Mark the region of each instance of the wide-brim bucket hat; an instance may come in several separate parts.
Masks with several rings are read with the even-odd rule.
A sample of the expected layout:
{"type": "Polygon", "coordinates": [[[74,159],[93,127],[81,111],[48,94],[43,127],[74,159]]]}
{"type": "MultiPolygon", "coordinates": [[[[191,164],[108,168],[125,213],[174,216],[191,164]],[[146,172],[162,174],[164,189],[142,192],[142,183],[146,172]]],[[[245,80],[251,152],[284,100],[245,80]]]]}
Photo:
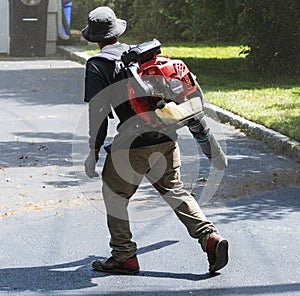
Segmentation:
{"type": "Polygon", "coordinates": [[[82,30],[82,34],[85,39],[91,42],[102,42],[112,38],[117,37],[121,35],[125,32],[126,28],[126,21],[117,18],[113,10],[109,7],[103,6],[104,7],[99,7],[91,11],[88,16],[88,25],[82,30]]]}

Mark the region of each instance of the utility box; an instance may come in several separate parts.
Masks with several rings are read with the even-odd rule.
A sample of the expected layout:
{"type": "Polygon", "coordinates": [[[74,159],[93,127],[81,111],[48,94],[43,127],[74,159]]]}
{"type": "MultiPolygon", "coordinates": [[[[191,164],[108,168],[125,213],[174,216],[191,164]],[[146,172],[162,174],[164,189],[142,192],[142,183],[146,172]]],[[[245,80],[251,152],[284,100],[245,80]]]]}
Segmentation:
{"type": "Polygon", "coordinates": [[[46,55],[47,21],[48,7],[48,0],[10,0],[10,40],[10,55],[13,56],[25,57],[44,56],[46,55]]]}

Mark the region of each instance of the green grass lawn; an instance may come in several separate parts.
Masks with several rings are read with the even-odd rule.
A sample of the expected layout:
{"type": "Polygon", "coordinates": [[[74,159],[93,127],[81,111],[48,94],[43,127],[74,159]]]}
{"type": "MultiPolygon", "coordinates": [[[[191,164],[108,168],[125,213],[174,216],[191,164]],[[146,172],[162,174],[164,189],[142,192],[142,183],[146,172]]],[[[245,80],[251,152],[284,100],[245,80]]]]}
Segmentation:
{"type": "MultiPolygon", "coordinates": [[[[250,120],[275,130],[288,136],[300,142],[300,78],[281,77],[276,79],[272,77],[260,77],[250,72],[246,66],[246,60],[244,56],[240,54],[242,47],[238,45],[179,44],[179,45],[168,44],[162,46],[162,54],[174,58],[178,58],[184,60],[192,72],[197,76],[197,80],[202,87],[206,101],[216,105],[250,120]]],[[[96,51],[89,51],[88,54],[94,54],[96,51]]]]}

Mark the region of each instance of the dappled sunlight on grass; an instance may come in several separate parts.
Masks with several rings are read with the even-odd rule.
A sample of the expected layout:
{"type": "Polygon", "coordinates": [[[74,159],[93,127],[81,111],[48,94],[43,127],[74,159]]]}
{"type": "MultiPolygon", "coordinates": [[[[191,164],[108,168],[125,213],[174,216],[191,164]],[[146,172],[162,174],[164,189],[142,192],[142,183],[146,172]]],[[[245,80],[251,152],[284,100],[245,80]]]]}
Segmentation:
{"type": "Polygon", "coordinates": [[[223,108],[246,118],[253,121],[264,125],[280,132],[296,140],[300,141],[300,100],[299,95],[295,92],[295,88],[280,88],[273,88],[251,89],[252,90],[243,89],[232,91],[208,91],[205,96],[210,103],[223,107],[223,108]]]}
{"type": "MultiPolygon", "coordinates": [[[[172,45],[162,45],[161,50],[163,56],[168,56],[174,58],[194,58],[209,59],[213,58],[220,59],[241,58],[245,58],[245,54],[240,53],[247,47],[236,45],[220,46],[216,46],[200,45],[202,44],[192,46],[188,44],[189,45],[178,45],[180,46],[172,45]]],[[[85,51],[89,55],[93,55],[100,51],[94,47],[85,51]]]]}
{"type": "Polygon", "coordinates": [[[162,46],[162,55],[166,55],[175,58],[194,58],[209,59],[213,58],[220,59],[239,58],[243,58],[246,56],[240,52],[245,48],[241,46],[217,46],[215,47],[207,46],[191,47],[183,46],[162,46]]]}

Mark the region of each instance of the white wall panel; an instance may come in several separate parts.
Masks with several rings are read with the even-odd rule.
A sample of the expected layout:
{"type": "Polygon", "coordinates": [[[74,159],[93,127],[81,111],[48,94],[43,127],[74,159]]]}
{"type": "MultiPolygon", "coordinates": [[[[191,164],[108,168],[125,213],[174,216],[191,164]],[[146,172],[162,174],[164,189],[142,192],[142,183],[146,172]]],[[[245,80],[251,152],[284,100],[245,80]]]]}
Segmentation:
{"type": "Polygon", "coordinates": [[[9,5],[8,0],[0,0],[0,53],[8,53],[9,51],[9,5]]]}

